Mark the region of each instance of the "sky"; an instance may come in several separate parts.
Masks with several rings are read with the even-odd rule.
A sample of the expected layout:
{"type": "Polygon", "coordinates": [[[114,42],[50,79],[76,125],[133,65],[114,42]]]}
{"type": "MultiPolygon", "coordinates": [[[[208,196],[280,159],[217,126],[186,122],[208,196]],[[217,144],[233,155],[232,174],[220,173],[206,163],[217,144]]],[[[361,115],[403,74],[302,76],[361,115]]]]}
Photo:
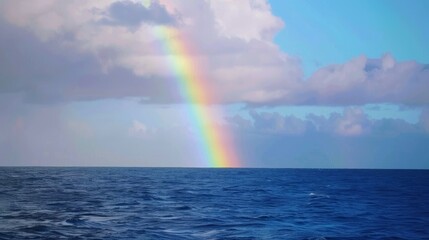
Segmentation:
{"type": "Polygon", "coordinates": [[[126,166],[149,167],[235,167],[304,168],[388,168],[429,169],[429,41],[428,14],[429,2],[416,0],[345,1],[263,0],[151,0],[62,1],[42,0],[2,0],[0,4],[0,128],[0,166],[126,166]]]}

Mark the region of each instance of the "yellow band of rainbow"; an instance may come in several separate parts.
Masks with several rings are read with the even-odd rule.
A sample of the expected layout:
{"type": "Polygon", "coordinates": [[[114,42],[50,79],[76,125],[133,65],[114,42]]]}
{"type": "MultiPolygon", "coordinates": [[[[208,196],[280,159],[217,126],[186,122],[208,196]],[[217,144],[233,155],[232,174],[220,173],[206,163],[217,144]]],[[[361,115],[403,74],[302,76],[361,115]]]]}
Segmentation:
{"type": "Polygon", "coordinates": [[[215,123],[215,119],[212,113],[207,106],[214,103],[212,90],[208,85],[209,81],[205,80],[197,63],[193,58],[189,47],[180,32],[173,28],[164,26],[154,27],[154,32],[157,38],[161,41],[164,53],[168,55],[169,64],[177,80],[177,83],[181,93],[189,105],[189,118],[198,133],[201,151],[204,158],[204,165],[212,167],[239,167],[238,159],[235,146],[231,138],[230,131],[226,126],[215,123]]]}

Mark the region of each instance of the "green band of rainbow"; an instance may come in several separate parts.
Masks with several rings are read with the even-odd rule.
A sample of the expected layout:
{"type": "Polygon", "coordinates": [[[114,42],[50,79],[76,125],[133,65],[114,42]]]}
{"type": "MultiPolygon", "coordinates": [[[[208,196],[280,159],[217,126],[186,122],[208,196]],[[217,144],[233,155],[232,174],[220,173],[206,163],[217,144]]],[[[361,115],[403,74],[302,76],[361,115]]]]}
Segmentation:
{"type": "Polygon", "coordinates": [[[164,54],[168,55],[170,68],[174,71],[180,91],[189,105],[189,118],[199,135],[200,149],[206,166],[217,167],[238,167],[239,163],[229,131],[226,127],[215,123],[212,113],[207,106],[214,103],[212,92],[213,90],[208,87],[208,81],[203,79],[203,75],[196,62],[192,57],[190,49],[184,40],[181,34],[173,28],[161,26],[154,28],[155,35],[162,43],[164,54]]]}

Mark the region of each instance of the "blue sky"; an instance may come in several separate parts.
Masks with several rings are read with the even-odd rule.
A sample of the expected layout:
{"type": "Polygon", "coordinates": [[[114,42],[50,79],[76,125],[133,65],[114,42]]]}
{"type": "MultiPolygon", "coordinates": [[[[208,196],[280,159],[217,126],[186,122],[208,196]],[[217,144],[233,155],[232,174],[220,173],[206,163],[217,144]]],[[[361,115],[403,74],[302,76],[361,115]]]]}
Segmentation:
{"type": "Polygon", "coordinates": [[[299,57],[302,61],[306,74],[309,75],[322,66],[335,63],[342,63],[363,54],[371,58],[378,58],[388,52],[392,54],[399,60],[412,60],[424,63],[429,63],[429,50],[426,46],[426,41],[429,37],[429,29],[423,24],[429,22],[429,18],[425,10],[429,7],[429,3],[424,1],[414,1],[413,3],[401,1],[343,1],[270,1],[273,13],[283,19],[286,26],[276,36],[275,42],[286,52],[299,57]]]}
{"type": "MultiPolygon", "coordinates": [[[[203,108],[213,114],[213,125],[231,133],[234,139],[234,149],[240,156],[240,165],[244,167],[401,168],[429,168],[429,97],[429,30],[426,26],[429,3],[425,1],[288,1],[241,0],[225,3],[221,1],[152,1],[148,6],[140,1],[117,1],[89,2],[78,0],[63,2],[25,2],[8,0],[0,3],[0,44],[0,151],[4,157],[0,161],[0,165],[123,166],[170,166],[203,167],[210,166],[197,155],[202,140],[189,114],[189,104],[181,94],[174,71],[167,65],[169,54],[159,48],[164,41],[154,34],[156,28],[165,27],[175,30],[193,51],[182,57],[200,63],[203,84],[210,84],[210,91],[217,96],[216,102],[203,108]]],[[[170,36],[172,41],[179,41],[179,36],[170,36]]]]}

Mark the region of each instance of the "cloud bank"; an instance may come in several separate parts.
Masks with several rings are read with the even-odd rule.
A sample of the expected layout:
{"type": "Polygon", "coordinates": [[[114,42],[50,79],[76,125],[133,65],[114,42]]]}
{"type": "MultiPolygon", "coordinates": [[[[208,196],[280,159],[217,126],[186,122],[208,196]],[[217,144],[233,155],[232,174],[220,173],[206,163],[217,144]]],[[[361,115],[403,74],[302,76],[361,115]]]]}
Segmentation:
{"type": "Polygon", "coordinates": [[[0,29],[4,34],[0,35],[1,73],[0,92],[22,92],[30,102],[46,102],[88,100],[108,98],[140,97],[149,103],[173,103],[183,101],[173,71],[169,71],[168,54],[161,49],[162,40],[153,31],[160,26],[174,28],[180,31],[184,36],[170,36],[175,38],[183,37],[196,50],[188,56],[201,64],[205,77],[219,97],[219,103],[245,103],[251,105],[286,105],[291,104],[314,105],[340,105],[378,103],[390,103],[416,106],[429,105],[429,66],[411,61],[398,63],[390,53],[376,59],[360,56],[345,63],[322,67],[306,80],[303,75],[299,60],[283,52],[273,41],[274,35],[284,27],[283,21],[272,14],[269,4],[263,0],[240,0],[226,3],[222,1],[154,1],[147,7],[140,1],[105,1],[91,2],[80,0],[61,2],[46,0],[25,1],[5,0],[0,3],[0,29]]]}
{"type": "Polygon", "coordinates": [[[229,118],[230,125],[234,125],[235,135],[243,157],[246,161],[247,166],[259,167],[263,166],[276,167],[307,168],[305,167],[320,168],[427,168],[427,161],[429,154],[427,147],[429,140],[427,110],[424,110],[418,122],[412,123],[399,119],[388,118],[384,119],[371,119],[360,107],[347,108],[341,113],[333,113],[328,116],[310,114],[304,119],[290,115],[286,115],[275,112],[263,112],[251,111],[248,117],[236,116],[229,118]]]}
{"type": "Polygon", "coordinates": [[[259,112],[251,110],[249,114],[250,118],[245,118],[238,115],[229,118],[229,123],[235,126],[238,131],[244,131],[267,135],[286,135],[293,136],[319,134],[344,137],[379,136],[398,136],[402,134],[424,134],[429,132],[428,123],[429,118],[426,109],[422,113],[419,122],[415,123],[411,123],[401,119],[394,119],[390,118],[380,119],[371,119],[360,107],[350,107],[344,109],[343,113],[331,113],[328,117],[312,114],[307,115],[307,117],[303,119],[290,115],[284,115],[277,112],[259,112]]]}

